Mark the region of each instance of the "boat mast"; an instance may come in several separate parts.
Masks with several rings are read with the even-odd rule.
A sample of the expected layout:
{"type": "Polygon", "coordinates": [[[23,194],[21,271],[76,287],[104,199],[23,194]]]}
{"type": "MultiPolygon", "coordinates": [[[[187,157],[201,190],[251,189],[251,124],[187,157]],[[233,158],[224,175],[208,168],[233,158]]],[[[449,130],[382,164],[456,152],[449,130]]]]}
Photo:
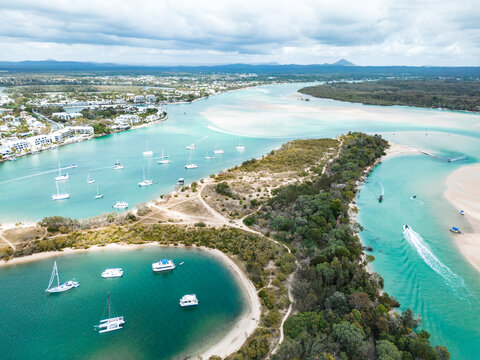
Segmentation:
{"type": "Polygon", "coordinates": [[[109,292],[107,292],[107,296],[108,308],[108,319],[110,319],[110,301],[109,292]]]}

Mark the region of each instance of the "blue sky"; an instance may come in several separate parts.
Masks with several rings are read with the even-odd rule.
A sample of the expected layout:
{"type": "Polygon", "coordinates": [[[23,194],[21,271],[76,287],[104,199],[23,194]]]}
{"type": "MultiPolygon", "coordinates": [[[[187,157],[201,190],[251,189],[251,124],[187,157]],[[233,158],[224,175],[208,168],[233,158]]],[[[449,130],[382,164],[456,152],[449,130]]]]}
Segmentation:
{"type": "Polygon", "coordinates": [[[7,61],[50,59],[156,65],[181,65],[272,62],[305,64],[331,62],[344,58],[360,65],[480,65],[480,5],[477,0],[444,1],[380,0],[316,0],[244,0],[240,1],[222,0],[211,1],[193,0],[82,0],[78,1],[38,0],[0,0],[0,60],[7,61]]]}

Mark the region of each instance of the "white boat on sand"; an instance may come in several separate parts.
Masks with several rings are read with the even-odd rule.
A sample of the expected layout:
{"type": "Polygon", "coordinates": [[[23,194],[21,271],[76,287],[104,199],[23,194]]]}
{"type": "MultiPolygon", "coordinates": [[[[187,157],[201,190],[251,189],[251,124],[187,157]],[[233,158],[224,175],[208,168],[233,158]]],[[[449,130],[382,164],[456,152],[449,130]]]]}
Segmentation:
{"type": "Polygon", "coordinates": [[[49,293],[55,293],[64,292],[79,286],[79,283],[75,281],[71,280],[61,284],[60,285],[58,271],[56,262],[54,262],[54,266],[52,272],[48,287],[45,291],[49,293]],[[51,287],[56,277],[57,281],[57,286],[51,287]]]}

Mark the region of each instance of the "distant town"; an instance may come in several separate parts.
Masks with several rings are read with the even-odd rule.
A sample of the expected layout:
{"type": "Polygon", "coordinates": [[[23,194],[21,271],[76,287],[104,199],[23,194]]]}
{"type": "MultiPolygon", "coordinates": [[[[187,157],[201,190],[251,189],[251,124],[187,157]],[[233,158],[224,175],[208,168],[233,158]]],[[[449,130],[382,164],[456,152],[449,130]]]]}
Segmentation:
{"type": "Polygon", "coordinates": [[[269,83],[272,79],[258,81],[255,74],[228,75],[174,76],[73,76],[60,75],[24,77],[20,74],[0,77],[0,85],[6,86],[0,93],[0,161],[15,160],[20,156],[31,154],[69,144],[141,126],[150,125],[167,119],[167,114],[161,107],[166,103],[189,102],[227,91],[269,83]]]}

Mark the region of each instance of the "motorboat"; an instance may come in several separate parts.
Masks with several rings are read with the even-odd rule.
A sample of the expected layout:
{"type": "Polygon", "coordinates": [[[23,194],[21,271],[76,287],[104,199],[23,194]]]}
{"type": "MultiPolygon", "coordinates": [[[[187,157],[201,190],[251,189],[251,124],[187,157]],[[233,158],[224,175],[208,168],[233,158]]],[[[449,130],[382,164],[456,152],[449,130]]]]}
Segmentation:
{"type": "Polygon", "coordinates": [[[102,278],[111,278],[122,277],[123,275],[123,269],[121,268],[110,268],[112,269],[107,269],[101,274],[102,278]]]}
{"type": "Polygon", "coordinates": [[[185,180],[183,179],[185,178],[179,178],[177,182],[177,185],[184,185],[185,180]]]}
{"type": "Polygon", "coordinates": [[[457,234],[461,234],[461,230],[457,227],[453,226],[450,228],[450,231],[457,234]]]}
{"type": "Polygon", "coordinates": [[[124,168],[124,166],[120,164],[121,163],[117,160],[113,166],[114,170],[119,170],[124,168]]]}
{"type": "Polygon", "coordinates": [[[180,262],[179,264],[181,267],[184,263],[185,262],[180,262]]]}
{"type": "Polygon", "coordinates": [[[179,303],[181,307],[196,306],[200,303],[199,302],[196,296],[196,294],[187,294],[189,295],[185,295],[181,298],[179,303]]]}
{"type": "Polygon", "coordinates": [[[175,269],[175,265],[173,261],[171,260],[163,259],[157,262],[153,263],[152,264],[152,270],[155,272],[159,272],[171,270],[175,269]]]}
{"type": "Polygon", "coordinates": [[[406,230],[410,229],[410,227],[409,226],[405,224],[404,226],[403,224],[403,229],[406,230]]]}
{"type": "Polygon", "coordinates": [[[78,165],[74,163],[75,164],[71,164],[70,167],[71,168],[77,168],[78,166],[78,165]]]}
{"type": "Polygon", "coordinates": [[[128,208],[128,203],[123,201],[119,201],[113,205],[114,208],[119,209],[124,209],[128,208]]]}
{"type": "Polygon", "coordinates": [[[463,210],[461,210],[460,213],[460,215],[465,215],[465,211],[463,210]]]}
{"type": "Polygon", "coordinates": [[[56,262],[54,262],[54,266],[52,272],[48,287],[45,291],[49,293],[57,293],[64,292],[77,287],[79,286],[79,283],[75,281],[71,280],[64,283],[60,284],[59,279],[58,270],[56,262]],[[52,287],[52,285],[55,279],[57,280],[57,286],[52,287]]]}
{"type": "Polygon", "coordinates": [[[383,195],[380,195],[378,199],[379,202],[381,203],[383,200],[383,195]]]}

